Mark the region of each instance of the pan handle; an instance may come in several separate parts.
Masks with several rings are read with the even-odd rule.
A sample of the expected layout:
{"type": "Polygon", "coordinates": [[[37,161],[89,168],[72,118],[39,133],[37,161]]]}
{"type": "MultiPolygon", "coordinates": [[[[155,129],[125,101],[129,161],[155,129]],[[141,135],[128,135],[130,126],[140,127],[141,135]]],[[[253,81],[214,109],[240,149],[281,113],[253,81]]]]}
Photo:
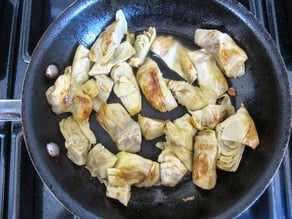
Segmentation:
{"type": "Polygon", "coordinates": [[[0,100],[0,121],[21,121],[21,100],[17,100],[5,99],[4,100],[0,100]]]}

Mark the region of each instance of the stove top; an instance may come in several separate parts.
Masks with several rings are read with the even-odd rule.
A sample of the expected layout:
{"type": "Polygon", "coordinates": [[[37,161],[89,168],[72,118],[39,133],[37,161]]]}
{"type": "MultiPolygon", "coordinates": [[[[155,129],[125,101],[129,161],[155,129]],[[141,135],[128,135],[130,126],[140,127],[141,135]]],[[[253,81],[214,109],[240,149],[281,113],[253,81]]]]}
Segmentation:
{"type": "MultiPolygon", "coordinates": [[[[67,210],[49,191],[43,184],[36,173],[33,167],[26,151],[21,130],[21,124],[18,122],[0,122],[0,218],[48,218],[52,219],[67,218],[79,218],[67,210]]],[[[0,99],[20,99],[22,85],[27,64],[29,63],[32,52],[42,34],[53,20],[69,5],[74,1],[72,0],[1,0],[0,5],[0,40],[1,44],[0,48],[0,99]]],[[[240,0],[239,2],[248,8],[268,30],[279,49],[284,59],[290,78],[292,74],[292,0],[240,0]]],[[[270,185],[259,199],[249,208],[238,217],[238,219],[249,218],[292,218],[292,179],[291,172],[292,152],[291,141],[288,150],[281,166],[270,185]]]]}

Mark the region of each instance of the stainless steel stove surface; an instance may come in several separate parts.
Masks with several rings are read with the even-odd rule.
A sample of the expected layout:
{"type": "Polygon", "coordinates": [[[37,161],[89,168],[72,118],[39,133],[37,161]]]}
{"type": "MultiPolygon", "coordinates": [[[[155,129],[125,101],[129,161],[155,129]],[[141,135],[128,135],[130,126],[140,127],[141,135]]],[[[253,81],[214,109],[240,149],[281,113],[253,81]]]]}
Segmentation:
{"type": "MultiPolygon", "coordinates": [[[[48,218],[52,219],[67,218],[79,218],[67,210],[49,191],[40,180],[33,167],[26,151],[22,135],[20,122],[0,122],[0,218],[48,218]]],[[[60,14],[74,0],[1,0],[0,6],[0,99],[20,99],[22,85],[26,67],[29,62],[33,49],[44,31],[56,16],[60,14]]],[[[285,62],[290,77],[292,73],[292,0],[240,0],[240,2],[250,10],[268,30],[280,50],[285,62]]],[[[254,202],[245,212],[238,216],[239,219],[246,218],[292,218],[292,187],[291,183],[292,179],[291,174],[292,151],[291,141],[288,150],[281,166],[270,185],[259,199],[254,202]]],[[[15,104],[20,103],[16,101],[15,104]]]]}

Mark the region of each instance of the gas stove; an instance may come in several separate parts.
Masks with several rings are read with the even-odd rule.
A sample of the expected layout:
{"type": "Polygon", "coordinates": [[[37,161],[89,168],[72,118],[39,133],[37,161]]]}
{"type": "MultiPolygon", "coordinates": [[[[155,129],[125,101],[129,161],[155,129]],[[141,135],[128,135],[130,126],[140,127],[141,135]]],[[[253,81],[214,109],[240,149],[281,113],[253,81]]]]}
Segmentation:
{"type": "MultiPolygon", "coordinates": [[[[20,121],[2,121],[0,124],[0,218],[48,218],[52,219],[67,218],[79,218],[69,211],[53,196],[42,182],[35,171],[27,153],[23,139],[21,125],[20,121]]],[[[14,99],[14,103],[17,105],[21,96],[21,90],[26,68],[33,50],[42,34],[53,20],[69,5],[74,1],[72,0],[1,0],[0,7],[0,99],[14,99]]],[[[292,77],[292,0],[240,0],[240,2],[251,11],[265,27],[271,35],[282,55],[284,59],[290,78],[292,77]]],[[[290,142],[286,155],[281,166],[266,191],[246,210],[237,218],[241,219],[246,218],[250,219],[255,218],[292,218],[292,178],[291,174],[292,160],[292,150],[290,142]]]]}

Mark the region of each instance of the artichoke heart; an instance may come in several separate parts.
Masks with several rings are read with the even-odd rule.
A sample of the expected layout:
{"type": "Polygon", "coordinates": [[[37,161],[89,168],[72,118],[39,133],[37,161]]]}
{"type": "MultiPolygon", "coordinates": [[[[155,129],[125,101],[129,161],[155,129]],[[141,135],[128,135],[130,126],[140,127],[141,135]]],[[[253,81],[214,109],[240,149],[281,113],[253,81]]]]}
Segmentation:
{"type": "Polygon", "coordinates": [[[218,130],[216,127],[216,133],[219,135],[218,140],[219,143],[217,160],[216,164],[217,168],[221,169],[225,171],[233,172],[237,171],[238,168],[245,148],[245,145],[237,142],[228,141],[226,140],[222,140],[219,133],[220,125],[218,125],[218,130]]]}
{"type": "Polygon", "coordinates": [[[125,107],[131,116],[132,116],[140,112],[142,108],[142,99],[138,83],[137,82],[131,66],[128,63],[124,62],[119,64],[118,64],[113,68],[111,72],[111,76],[115,83],[114,84],[113,90],[115,94],[119,97],[122,103],[125,107]]]}
{"type": "Polygon", "coordinates": [[[46,92],[46,97],[48,102],[51,106],[52,111],[58,115],[68,111],[71,104],[72,96],[73,96],[71,88],[71,76],[68,74],[63,74],[58,77],[53,86],[49,87],[47,91],[46,92]]]}
{"type": "Polygon", "coordinates": [[[158,55],[167,65],[170,69],[174,71],[183,78],[191,84],[196,80],[197,76],[197,71],[195,67],[191,61],[188,55],[188,50],[184,47],[175,39],[171,36],[157,36],[153,43],[152,42],[151,51],[158,55]]]}
{"type": "Polygon", "coordinates": [[[158,163],[145,158],[139,155],[122,151],[117,154],[117,161],[114,167],[107,169],[108,179],[108,184],[115,186],[120,186],[133,185],[139,187],[147,187],[155,185],[159,182],[160,178],[160,168],[158,163]]]}
{"type": "Polygon", "coordinates": [[[131,196],[131,186],[127,185],[123,186],[114,186],[110,184],[106,183],[106,196],[110,198],[116,199],[117,200],[125,206],[127,206],[131,196]]]}
{"type": "Polygon", "coordinates": [[[225,119],[231,115],[235,113],[235,110],[231,103],[230,99],[228,95],[223,95],[220,105],[209,105],[200,110],[194,111],[188,111],[191,113],[192,117],[192,122],[196,129],[200,130],[207,129],[214,129],[218,123],[222,122],[225,119]]]}
{"type": "Polygon", "coordinates": [[[93,98],[99,94],[99,91],[96,85],[96,83],[94,79],[91,79],[85,82],[85,83],[81,85],[81,89],[88,95],[91,97],[89,98],[93,98]]]}
{"type": "Polygon", "coordinates": [[[146,57],[151,45],[153,42],[156,36],[156,29],[153,27],[149,27],[148,31],[144,31],[143,34],[139,34],[136,38],[135,42],[134,43],[134,47],[136,51],[136,53],[130,60],[130,65],[132,65],[134,67],[139,67],[144,61],[145,57],[146,57]]]}
{"type": "Polygon", "coordinates": [[[190,58],[195,65],[197,69],[198,73],[198,83],[200,88],[205,91],[213,93],[217,97],[219,97],[225,93],[228,89],[228,85],[226,79],[224,75],[217,66],[215,59],[206,51],[206,50],[202,49],[200,50],[192,51],[188,53],[190,58]]]}
{"type": "Polygon", "coordinates": [[[136,77],[141,89],[147,100],[151,105],[153,108],[162,112],[170,111],[177,107],[177,104],[175,99],[171,93],[171,92],[167,87],[165,79],[164,79],[160,70],[156,62],[155,62],[151,59],[147,58],[143,65],[141,65],[137,72],[136,77]]]}
{"type": "Polygon", "coordinates": [[[95,84],[98,91],[98,94],[92,99],[93,105],[93,109],[97,112],[99,111],[102,104],[106,103],[109,97],[113,87],[114,83],[112,79],[106,75],[96,75],[95,78],[95,84]]]}
{"type": "Polygon", "coordinates": [[[68,118],[61,120],[59,124],[60,130],[62,134],[65,139],[65,146],[67,150],[67,155],[70,160],[75,164],[80,166],[85,164],[89,150],[91,146],[91,144],[95,144],[96,143],[96,139],[94,135],[89,126],[89,122],[85,121],[81,123],[76,122],[72,117],[68,117],[68,118]]]}
{"type": "Polygon", "coordinates": [[[88,80],[89,76],[88,77],[88,73],[91,67],[91,62],[89,58],[89,51],[87,48],[80,44],[77,48],[73,59],[72,68],[72,77],[75,78],[76,82],[79,83],[83,83],[88,80]]]}
{"type": "Polygon", "coordinates": [[[192,85],[184,81],[181,81],[169,80],[167,85],[170,90],[171,90],[178,102],[179,103],[184,106],[190,111],[202,109],[204,107],[208,104],[208,102],[205,98],[204,95],[199,87],[195,86],[192,85]]]}
{"type": "Polygon", "coordinates": [[[191,122],[191,117],[189,114],[185,114],[185,115],[177,119],[173,122],[169,121],[166,122],[166,126],[164,130],[166,140],[165,147],[173,151],[175,154],[186,167],[188,171],[192,171],[193,153],[193,136],[195,135],[196,131],[191,122]]]}
{"type": "Polygon", "coordinates": [[[53,113],[60,114],[66,112],[71,112],[74,118],[77,122],[81,122],[87,120],[92,110],[92,102],[91,98],[79,85],[71,75],[71,67],[67,67],[64,74],[59,76],[55,82],[54,86],[49,87],[46,93],[47,100],[51,106],[53,113]]]}
{"type": "Polygon", "coordinates": [[[194,39],[195,43],[205,49],[214,56],[219,66],[227,77],[236,78],[245,75],[245,62],[248,58],[244,50],[239,47],[231,37],[227,34],[214,29],[196,29],[194,39]]]}
{"type": "Polygon", "coordinates": [[[90,172],[91,176],[96,177],[102,182],[107,179],[107,170],[108,168],[112,168],[115,164],[118,158],[101,144],[99,144],[101,143],[97,144],[92,148],[88,154],[85,168],[90,172]]]}
{"type": "Polygon", "coordinates": [[[150,118],[139,114],[138,117],[138,122],[140,126],[142,133],[142,134],[146,140],[151,140],[161,136],[164,134],[164,130],[166,122],[161,120],[150,118]]]}
{"type": "Polygon", "coordinates": [[[172,150],[168,149],[164,149],[161,153],[158,158],[158,162],[160,162],[160,172],[161,184],[167,186],[172,187],[176,186],[187,172],[187,169],[184,164],[180,161],[172,150]]]}
{"type": "Polygon", "coordinates": [[[77,91],[72,100],[72,104],[69,111],[72,113],[73,117],[77,122],[81,122],[87,120],[89,117],[92,111],[93,107],[93,105],[91,97],[81,90],[77,91]]]}
{"type": "Polygon", "coordinates": [[[116,49],[120,44],[124,36],[127,32],[127,22],[124,15],[122,10],[118,10],[116,13],[116,18],[114,22],[113,22],[108,26],[106,28],[98,37],[91,48],[89,54],[90,60],[97,63],[103,64],[108,62],[113,55],[116,49]]]}
{"type": "Polygon", "coordinates": [[[113,141],[117,144],[118,149],[134,153],[140,151],[142,138],[140,128],[138,123],[132,119],[122,105],[118,103],[113,103],[111,104],[103,104],[97,114],[96,119],[105,130],[111,137],[113,141]]]}
{"type": "Polygon", "coordinates": [[[243,105],[237,110],[236,114],[232,115],[222,122],[219,127],[220,127],[221,132],[220,137],[222,140],[232,141],[233,142],[237,142],[248,146],[254,149],[259,145],[259,139],[257,131],[253,120],[245,107],[243,105]]]}
{"type": "Polygon", "coordinates": [[[217,163],[217,167],[226,171],[231,171],[233,172],[237,170],[239,165],[246,145],[254,149],[259,145],[259,140],[256,128],[253,121],[248,112],[246,108],[242,105],[237,111],[236,113],[230,116],[221,123],[216,126],[216,132],[219,144],[217,163]]]}
{"type": "Polygon", "coordinates": [[[193,183],[201,188],[206,189],[212,189],[215,187],[217,178],[216,167],[217,155],[217,151],[218,145],[215,132],[214,130],[208,129],[201,131],[195,136],[194,145],[194,155],[192,175],[193,183]]]}
{"type": "Polygon", "coordinates": [[[136,51],[128,41],[126,41],[122,43],[117,47],[109,61],[105,63],[95,63],[88,73],[91,76],[93,76],[101,74],[108,74],[114,65],[125,61],[135,54],[136,51]]]}

